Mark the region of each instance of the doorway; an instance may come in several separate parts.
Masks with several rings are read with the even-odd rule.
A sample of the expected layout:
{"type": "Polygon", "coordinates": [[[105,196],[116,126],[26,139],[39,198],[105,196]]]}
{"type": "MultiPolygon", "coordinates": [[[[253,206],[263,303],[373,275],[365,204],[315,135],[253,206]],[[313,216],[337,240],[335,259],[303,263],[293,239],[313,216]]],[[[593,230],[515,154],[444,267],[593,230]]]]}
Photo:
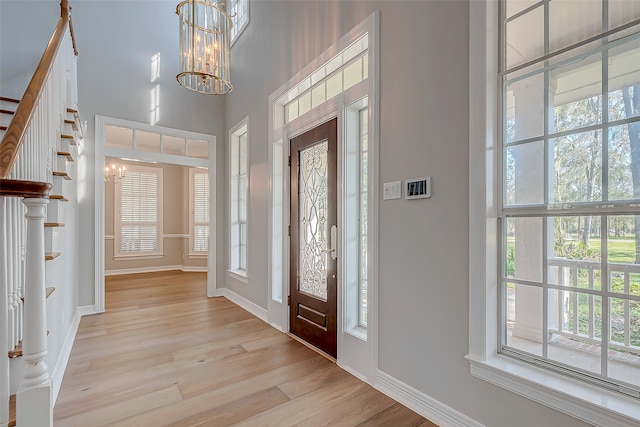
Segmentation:
{"type": "Polygon", "coordinates": [[[337,147],[337,117],[290,140],[291,165],[290,188],[290,308],[290,332],[333,357],[337,357],[337,147]]]}

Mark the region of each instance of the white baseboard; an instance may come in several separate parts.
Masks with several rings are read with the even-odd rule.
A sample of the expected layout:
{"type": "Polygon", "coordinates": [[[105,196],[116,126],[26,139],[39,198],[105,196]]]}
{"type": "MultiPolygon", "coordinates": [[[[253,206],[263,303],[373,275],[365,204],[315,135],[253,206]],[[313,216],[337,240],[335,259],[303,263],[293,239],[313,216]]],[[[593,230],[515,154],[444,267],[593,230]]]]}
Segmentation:
{"type": "Polygon", "coordinates": [[[78,310],[78,312],[81,317],[89,315],[97,314],[98,312],[95,305],[88,305],[84,306],[79,306],[77,310],[78,310]]]}
{"type": "Polygon", "coordinates": [[[378,371],[378,377],[374,387],[383,393],[428,419],[434,423],[442,427],[485,427],[476,421],[453,409],[389,375],[379,370],[378,371]]]}
{"type": "Polygon", "coordinates": [[[52,395],[53,407],[55,405],[65,372],[70,356],[82,315],[81,314],[81,308],[78,307],[73,318],[62,346],[55,366],[51,376],[52,380],[52,395]]]}
{"type": "Polygon", "coordinates": [[[146,273],[180,270],[184,272],[208,272],[208,267],[191,266],[177,265],[168,265],[166,266],[145,267],[131,268],[121,269],[105,270],[105,276],[110,276],[131,274],[146,273]]]}
{"type": "Polygon", "coordinates": [[[184,272],[208,272],[208,267],[204,266],[182,266],[180,269],[184,272]]]}
{"type": "Polygon", "coordinates": [[[268,314],[267,310],[250,301],[227,288],[218,288],[213,296],[216,297],[222,296],[239,306],[250,313],[254,315],[268,324],[268,314]]]}
{"type": "Polygon", "coordinates": [[[180,270],[182,266],[180,265],[170,265],[168,266],[144,267],[121,269],[105,270],[105,276],[123,275],[130,274],[144,273],[159,272],[176,270],[180,270]]]}

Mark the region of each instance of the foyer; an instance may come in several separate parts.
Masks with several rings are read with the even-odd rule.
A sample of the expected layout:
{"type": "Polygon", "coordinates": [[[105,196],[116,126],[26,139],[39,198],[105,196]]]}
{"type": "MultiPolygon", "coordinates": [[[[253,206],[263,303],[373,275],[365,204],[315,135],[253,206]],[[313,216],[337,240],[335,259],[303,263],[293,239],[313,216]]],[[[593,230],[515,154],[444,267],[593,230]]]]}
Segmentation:
{"type": "Polygon", "coordinates": [[[206,298],[206,273],[171,272],[109,276],[106,283],[106,313],[82,318],[54,412],[54,425],[58,427],[88,425],[99,426],[275,426],[421,426],[436,426],[343,370],[333,363],[224,298],[206,298]]]}

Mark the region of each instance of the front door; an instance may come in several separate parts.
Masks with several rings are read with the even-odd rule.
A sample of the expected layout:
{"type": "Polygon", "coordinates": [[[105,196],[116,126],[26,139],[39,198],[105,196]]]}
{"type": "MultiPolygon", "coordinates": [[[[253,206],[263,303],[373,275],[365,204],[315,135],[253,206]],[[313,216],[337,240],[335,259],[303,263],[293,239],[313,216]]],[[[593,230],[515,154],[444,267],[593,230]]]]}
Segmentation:
{"type": "Polygon", "coordinates": [[[337,258],[336,254],[337,234],[337,120],[334,119],[290,140],[291,165],[290,172],[291,191],[290,196],[291,218],[290,235],[290,332],[333,357],[337,354],[336,335],[337,315],[337,258]]]}

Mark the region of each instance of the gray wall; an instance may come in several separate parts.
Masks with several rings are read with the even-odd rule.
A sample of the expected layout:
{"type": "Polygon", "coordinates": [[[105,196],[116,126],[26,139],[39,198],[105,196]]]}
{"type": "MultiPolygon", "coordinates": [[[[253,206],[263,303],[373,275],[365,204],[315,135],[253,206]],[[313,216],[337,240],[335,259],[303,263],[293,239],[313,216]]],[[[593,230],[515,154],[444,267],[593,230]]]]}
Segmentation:
{"type": "Polygon", "coordinates": [[[268,162],[268,96],[374,10],[381,10],[381,30],[380,181],[384,182],[428,175],[433,179],[433,198],[420,201],[380,201],[379,304],[379,369],[488,426],[576,426],[582,423],[555,411],[473,378],[464,357],[468,350],[468,249],[468,140],[469,4],[464,1],[251,1],[251,22],[232,50],[232,78],[235,89],[226,99],[226,127],[230,128],[248,114],[250,122],[249,285],[227,279],[229,288],[265,308],[267,301],[267,203],[269,171],[268,162]]]}
{"type": "MultiPolygon", "coordinates": [[[[79,66],[79,104],[82,116],[90,122],[83,160],[88,175],[86,192],[81,194],[80,305],[92,304],[94,275],[93,116],[98,114],[149,123],[150,57],[159,51],[162,57],[160,125],[213,134],[218,137],[218,236],[225,236],[226,183],[225,179],[226,131],[248,114],[250,120],[249,285],[227,281],[229,288],[264,308],[267,302],[267,269],[268,121],[268,96],[371,12],[381,10],[381,67],[380,182],[430,175],[433,180],[433,198],[421,201],[380,201],[380,298],[379,369],[488,426],[576,426],[584,424],[548,408],[471,377],[464,356],[468,350],[468,293],[468,55],[468,1],[278,1],[252,0],[250,24],[232,50],[234,92],[222,99],[209,98],[190,93],[176,85],[177,22],[174,13],[175,2],[143,1],[74,2],[74,20],[80,53],[79,66]]],[[[0,73],[7,69],[5,24],[12,20],[1,2],[0,73]]],[[[36,35],[39,12],[31,2],[19,2],[24,18],[36,35]]],[[[227,262],[222,255],[218,257],[219,281],[224,280],[227,262]]],[[[226,253],[226,245],[218,238],[218,254],[226,253]]]]}

